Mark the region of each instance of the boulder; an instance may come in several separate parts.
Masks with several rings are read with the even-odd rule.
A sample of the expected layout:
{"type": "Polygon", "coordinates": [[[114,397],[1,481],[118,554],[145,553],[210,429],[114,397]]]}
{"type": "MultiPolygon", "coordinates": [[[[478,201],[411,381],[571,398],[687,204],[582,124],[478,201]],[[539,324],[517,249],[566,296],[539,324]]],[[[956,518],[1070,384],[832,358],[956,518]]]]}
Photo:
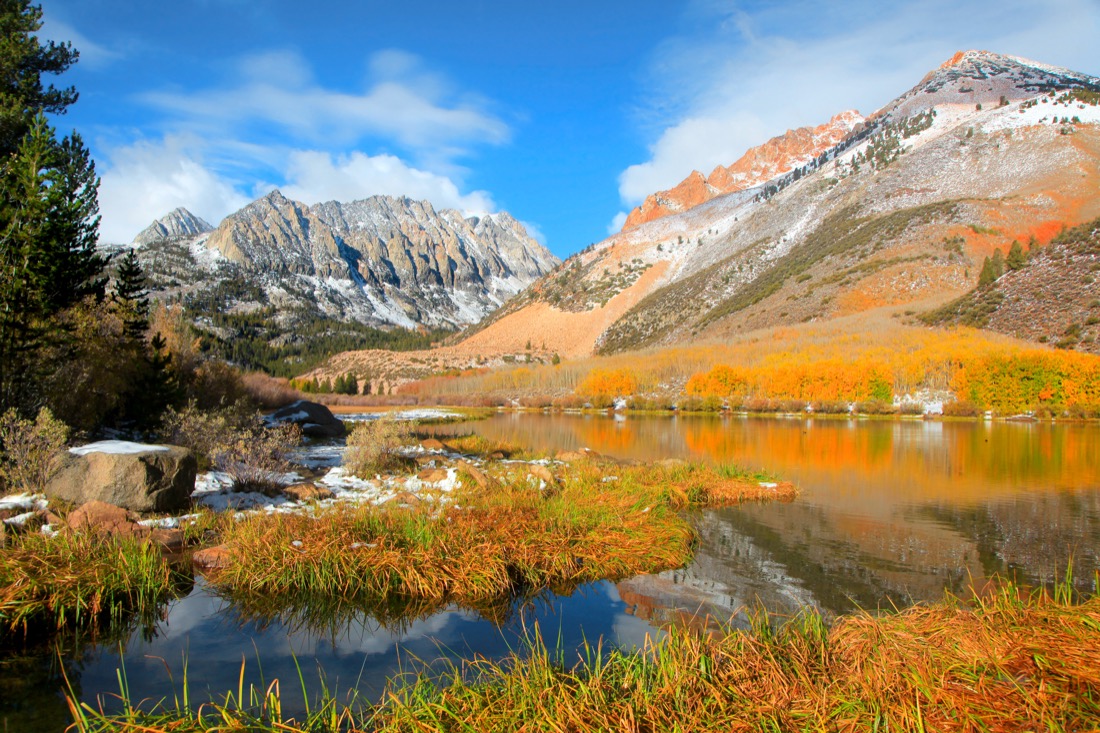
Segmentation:
{"type": "Polygon", "coordinates": [[[434,438],[428,438],[420,441],[420,445],[424,450],[439,451],[447,450],[445,444],[439,440],[434,438]]]}
{"type": "Polygon", "coordinates": [[[195,458],[188,449],[177,446],[148,445],[118,441],[105,441],[64,451],[59,458],[58,468],[48,481],[45,490],[46,496],[79,505],[98,500],[134,512],[175,512],[187,507],[194,489],[197,466],[195,458]]]}
{"type": "Polygon", "coordinates": [[[275,411],[268,418],[269,422],[276,423],[295,423],[301,427],[303,435],[315,438],[340,438],[346,435],[345,425],[324,405],[304,400],[300,400],[275,411]]]}

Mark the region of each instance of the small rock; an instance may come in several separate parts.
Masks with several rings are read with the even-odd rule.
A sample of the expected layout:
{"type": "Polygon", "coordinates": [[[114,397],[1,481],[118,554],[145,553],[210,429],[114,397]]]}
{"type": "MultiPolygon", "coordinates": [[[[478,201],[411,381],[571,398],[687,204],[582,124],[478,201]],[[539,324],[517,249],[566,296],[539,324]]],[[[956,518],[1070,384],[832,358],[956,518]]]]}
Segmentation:
{"type": "Polygon", "coordinates": [[[182,550],[185,544],[185,540],[183,531],[178,529],[154,529],[149,536],[149,540],[154,543],[160,545],[163,550],[174,553],[182,550]]]}
{"type": "Polygon", "coordinates": [[[390,501],[399,504],[405,504],[411,506],[415,506],[420,503],[421,503],[422,499],[411,492],[404,491],[395,495],[390,501]]]}
{"type": "Polygon", "coordinates": [[[426,450],[441,451],[446,450],[446,446],[440,441],[434,438],[428,438],[420,442],[421,447],[426,450]]]}
{"type": "Polygon", "coordinates": [[[469,462],[461,462],[460,469],[466,472],[477,484],[480,488],[485,489],[489,487],[490,483],[489,477],[481,470],[469,462]]]}
{"type": "Polygon", "coordinates": [[[585,453],[577,451],[560,451],[555,455],[555,459],[561,462],[570,463],[586,459],[588,457],[585,453]]]}
{"type": "Polygon", "coordinates": [[[556,480],[549,468],[540,464],[531,464],[527,469],[529,475],[544,482],[548,485],[556,484],[556,480]]]}
{"type": "Polygon", "coordinates": [[[495,451],[487,455],[487,458],[491,460],[502,460],[506,458],[505,454],[500,451],[495,451]]]}
{"type": "Polygon", "coordinates": [[[224,545],[219,545],[212,547],[203,549],[195,552],[192,556],[192,563],[200,567],[207,569],[219,569],[228,567],[231,559],[231,552],[228,546],[224,545]]]}
{"type": "Polygon", "coordinates": [[[67,525],[74,530],[86,530],[111,534],[130,534],[134,531],[127,526],[135,523],[126,509],[98,500],[93,500],[79,507],[68,516],[67,525]]]}
{"type": "Polygon", "coordinates": [[[439,461],[439,457],[435,455],[418,455],[413,457],[413,459],[418,466],[434,466],[439,461]]]}
{"type": "Polygon", "coordinates": [[[421,471],[417,474],[417,478],[425,482],[432,483],[436,483],[447,479],[448,473],[445,469],[437,468],[432,468],[421,471]]]}
{"type": "Polygon", "coordinates": [[[335,495],[333,491],[325,487],[320,487],[313,483],[309,482],[304,482],[284,487],[281,492],[289,498],[299,502],[312,501],[317,501],[334,498],[335,495]]]}

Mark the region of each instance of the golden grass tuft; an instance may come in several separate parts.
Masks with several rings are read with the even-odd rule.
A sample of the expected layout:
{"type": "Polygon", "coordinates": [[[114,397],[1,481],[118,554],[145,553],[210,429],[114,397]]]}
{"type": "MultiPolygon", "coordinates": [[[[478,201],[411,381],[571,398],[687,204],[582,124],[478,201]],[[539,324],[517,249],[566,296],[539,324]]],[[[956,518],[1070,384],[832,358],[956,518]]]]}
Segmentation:
{"type": "Polygon", "coordinates": [[[695,533],[678,509],[794,495],[789,483],[766,488],[744,478],[723,476],[718,469],[696,464],[669,466],[620,466],[610,481],[605,467],[584,461],[559,467],[553,491],[522,470],[522,464],[497,464],[481,482],[468,476],[446,505],[426,499],[413,506],[334,506],[312,516],[258,514],[225,526],[221,540],[231,547],[232,563],[213,578],[218,585],[231,593],[272,597],[354,598],[365,603],[384,604],[394,601],[477,604],[510,593],[680,567],[690,559],[695,533]]]}

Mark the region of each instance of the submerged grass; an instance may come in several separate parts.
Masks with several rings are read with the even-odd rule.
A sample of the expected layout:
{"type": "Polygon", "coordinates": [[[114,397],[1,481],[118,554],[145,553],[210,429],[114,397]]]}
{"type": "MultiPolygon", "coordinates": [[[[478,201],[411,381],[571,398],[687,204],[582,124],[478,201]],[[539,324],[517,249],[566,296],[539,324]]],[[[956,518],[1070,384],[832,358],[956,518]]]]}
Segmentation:
{"type": "Polygon", "coordinates": [[[150,612],[167,597],[172,587],[172,572],[156,547],[133,539],[109,537],[92,533],[82,534],[62,533],[50,538],[37,532],[14,537],[10,545],[0,553],[0,638],[18,633],[51,632],[67,628],[93,629],[98,625],[119,622],[126,614],[150,612]]]}
{"type": "Polygon", "coordinates": [[[829,629],[817,613],[806,610],[778,628],[761,612],[750,631],[705,636],[681,627],[635,651],[606,650],[598,644],[586,648],[576,663],[547,648],[536,634],[522,651],[500,662],[479,659],[452,666],[441,681],[438,670],[393,681],[384,699],[374,707],[340,703],[325,689],[300,721],[282,717],[277,684],[225,696],[225,702],[196,708],[163,703],[145,712],[127,703],[122,713],[110,715],[69,698],[77,730],[86,733],[109,731],[270,731],[326,733],[341,731],[808,731],[933,731],[1095,730],[1100,724],[1100,598],[1076,602],[1067,593],[1023,595],[1015,586],[1009,585],[967,604],[955,597],[882,616],[859,612],[841,618],[829,629]]]}
{"type": "Polygon", "coordinates": [[[477,606],[500,596],[535,589],[625,576],[683,566],[690,558],[696,533],[678,511],[686,507],[723,505],[745,500],[793,496],[795,489],[789,484],[768,485],[722,475],[719,470],[699,464],[667,466],[615,466],[610,476],[608,467],[584,461],[557,469],[558,475],[531,475],[526,464],[497,464],[478,480],[469,474],[447,503],[422,501],[411,507],[338,505],[310,515],[253,515],[225,527],[222,539],[230,550],[228,566],[213,576],[216,585],[232,594],[277,597],[343,598],[383,606],[389,602],[454,602],[477,606]]]}

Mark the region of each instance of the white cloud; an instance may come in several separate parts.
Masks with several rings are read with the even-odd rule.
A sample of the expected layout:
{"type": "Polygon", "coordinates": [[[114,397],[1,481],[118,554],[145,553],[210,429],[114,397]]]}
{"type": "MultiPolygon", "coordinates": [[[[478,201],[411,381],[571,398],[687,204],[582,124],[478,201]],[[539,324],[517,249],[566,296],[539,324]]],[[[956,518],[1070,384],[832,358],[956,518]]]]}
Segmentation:
{"type": "Polygon", "coordinates": [[[520,220],[519,222],[524,228],[529,236],[545,247],[547,244],[547,239],[545,235],[537,225],[531,222],[520,220]]]}
{"type": "Polygon", "coordinates": [[[143,100],[208,136],[226,131],[259,130],[274,127],[295,137],[298,144],[352,145],[370,136],[393,142],[411,151],[420,160],[448,160],[465,152],[466,147],[476,143],[501,144],[511,138],[508,125],[488,111],[485,101],[460,93],[440,77],[423,70],[418,57],[399,51],[384,51],[372,55],[369,64],[371,78],[362,92],[353,93],[327,88],[317,83],[307,62],[294,52],[273,52],[247,57],[240,63],[238,83],[225,88],[186,92],[155,92],[144,95],[143,100]]]}
{"type": "Polygon", "coordinates": [[[607,227],[607,231],[608,235],[612,235],[621,231],[625,223],[628,216],[627,212],[619,211],[613,218],[607,227]]]}
{"type": "Polygon", "coordinates": [[[349,201],[382,194],[430,200],[437,209],[452,208],[471,213],[488,213],[497,210],[489,193],[480,190],[463,194],[456,183],[448,177],[412,167],[393,155],[370,156],[360,152],[335,156],[321,151],[293,151],[288,158],[285,185],[281,186],[283,193],[290,198],[309,204],[332,200],[349,201]]]}
{"type": "Polygon", "coordinates": [[[43,20],[43,24],[38,34],[43,40],[53,41],[58,43],[71,42],[73,48],[79,52],[79,65],[93,68],[100,68],[121,57],[121,53],[94,42],[70,25],[51,17],[47,16],[43,20]]]}
{"type": "Polygon", "coordinates": [[[168,137],[161,141],[141,141],[111,150],[100,168],[101,181],[99,200],[102,217],[100,237],[103,242],[128,243],[154,220],[180,206],[216,225],[223,217],[247,203],[247,199],[226,179],[213,172],[204,164],[197,141],[180,137],[168,137]]]}
{"type": "Polygon", "coordinates": [[[652,66],[656,94],[654,110],[668,110],[654,132],[649,159],[626,169],[619,177],[619,194],[626,205],[638,204],[647,194],[674,186],[695,168],[707,174],[716,164],[730,164],[749,148],[791,128],[822,123],[844,109],[857,108],[866,115],[917,83],[924,74],[959,50],[976,48],[1022,56],[1095,74],[1100,72],[1100,5],[1093,0],[910,0],[884,4],[867,0],[854,0],[841,6],[809,1],[759,5],[750,12],[735,3],[697,0],[684,17],[696,24],[697,32],[670,38],[656,52],[652,66]]]}

